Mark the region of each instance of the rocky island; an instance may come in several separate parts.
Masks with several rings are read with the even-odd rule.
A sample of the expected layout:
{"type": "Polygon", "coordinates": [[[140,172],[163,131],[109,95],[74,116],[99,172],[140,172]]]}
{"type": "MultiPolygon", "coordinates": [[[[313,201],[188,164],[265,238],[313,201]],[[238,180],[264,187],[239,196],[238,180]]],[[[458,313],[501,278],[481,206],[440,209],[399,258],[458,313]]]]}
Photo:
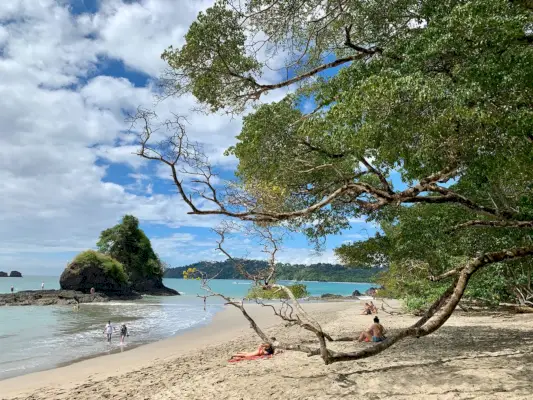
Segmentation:
{"type": "MultiPolygon", "coordinates": [[[[0,305],[34,305],[75,304],[93,302],[103,302],[111,300],[131,300],[140,299],[142,295],[180,295],[177,291],[163,285],[164,265],[152,248],[149,239],[139,227],[139,222],[134,216],[126,215],[119,224],[102,232],[97,245],[99,251],[89,250],[80,253],[67,266],[60,277],[60,290],[23,291],[5,294],[0,294],[0,305]]],[[[12,271],[10,277],[15,273],[21,275],[18,271],[12,271]]]]}
{"type": "Polygon", "coordinates": [[[3,271],[0,271],[0,277],[22,277],[22,274],[20,272],[16,271],[11,271],[9,274],[3,271]]]}

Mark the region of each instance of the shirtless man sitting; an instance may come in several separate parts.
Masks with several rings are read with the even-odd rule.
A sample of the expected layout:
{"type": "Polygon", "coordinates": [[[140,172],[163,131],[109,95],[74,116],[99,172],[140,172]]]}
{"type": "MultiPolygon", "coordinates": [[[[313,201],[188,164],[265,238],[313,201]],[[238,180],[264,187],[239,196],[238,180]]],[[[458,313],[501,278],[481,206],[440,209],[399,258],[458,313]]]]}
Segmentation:
{"type": "Polygon", "coordinates": [[[377,316],[374,319],[374,323],[365,331],[361,333],[358,339],[359,342],[365,341],[366,342],[380,342],[385,340],[385,328],[381,325],[377,316]]]}

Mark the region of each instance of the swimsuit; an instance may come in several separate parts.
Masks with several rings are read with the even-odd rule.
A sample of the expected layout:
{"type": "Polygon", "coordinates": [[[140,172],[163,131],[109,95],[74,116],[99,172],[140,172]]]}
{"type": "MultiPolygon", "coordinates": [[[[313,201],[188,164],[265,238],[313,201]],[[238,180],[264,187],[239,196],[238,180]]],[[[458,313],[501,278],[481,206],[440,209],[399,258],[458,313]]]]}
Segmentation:
{"type": "Polygon", "coordinates": [[[385,340],[385,338],[384,337],[380,337],[372,336],[372,342],[381,342],[385,340]]]}

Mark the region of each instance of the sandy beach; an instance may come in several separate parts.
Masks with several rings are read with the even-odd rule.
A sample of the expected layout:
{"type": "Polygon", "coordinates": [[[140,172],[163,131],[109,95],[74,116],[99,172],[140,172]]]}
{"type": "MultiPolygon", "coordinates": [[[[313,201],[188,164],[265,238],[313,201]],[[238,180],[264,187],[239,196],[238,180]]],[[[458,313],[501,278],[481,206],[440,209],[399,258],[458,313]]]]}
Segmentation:
{"type": "MultiPolygon", "coordinates": [[[[317,357],[308,358],[305,354],[287,351],[276,355],[271,359],[228,363],[228,358],[236,351],[253,350],[260,342],[237,309],[229,307],[216,316],[210,325],[190,331],[176,337],[147,345],[122,353],[93,358],[64,367],[0,381],[0,399],[155,399],[243,399],[484,399],[530,399],[533,391],[533,315],[457,313],[436,334],[418,339],[407,339],[378,356],[360,361],[339,363],[327,366],[317,357]]],[[[333,337],[351,335],[368,326],[372,318],[360,314],[361,306],[358,302],[332,302],[303,305],[333,337]]],[[[250,304],[250,313],[268,333],[282,340],[313,341],[311,334],[297,327],[287,327],[267,308],[250,304]]],[[[388,315],[380,312],[381,321],[390,331],[406,326],[416,318],[409,315],[388,315]]],[[[372,344],[344,342],[331,345],[332,349],[358,349],[372,344]]]]}

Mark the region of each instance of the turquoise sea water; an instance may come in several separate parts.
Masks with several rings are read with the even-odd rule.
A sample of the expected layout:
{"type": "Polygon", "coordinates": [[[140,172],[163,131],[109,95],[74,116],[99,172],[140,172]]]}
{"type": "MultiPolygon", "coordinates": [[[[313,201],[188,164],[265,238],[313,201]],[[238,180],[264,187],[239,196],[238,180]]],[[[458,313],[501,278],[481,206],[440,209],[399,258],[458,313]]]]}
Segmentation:
{"type": "MultiPolygon", "coordinates": [[[[96,304],[82,304],[79,311],[75,311],[69,306],[32,306],[0,307],[0,379],[50,368],[82,358],[119,351],[172,336],[189,329],[209,323],[215,313],[223,309],[222,302],[211,298],[204,312],[202,300],[196,296],[203,293],[199,281],[176,279],[164,279],[165,285],[179,291],[183,296],[162,297],[146,296],[141,300],[132,302],[120,301],[96,304]],[[103,330],[108,319],[119,328],[121,323],[126,323],[130,331],[126,346],[120,346],[117,334],[111,344],[106,343],[103,330]]],[[[8,293],[13,284],[15,291],[30,290],[39,290],[43,281],[46,289],[59,289],[58,277],[41,277],[29,276],[21,278],[0,278],[0,293],[8,293]]],[[[305,282],[312,296],[318,296],[325,293],[349,295],[356,289],[363,291],[369,288],[371,284],[359,283],[305,282]]],[[[250,286],[250,281],[234,280],[212,280],[211,285],[212,289],[232,297],[243,298],[250,286]]]]}

